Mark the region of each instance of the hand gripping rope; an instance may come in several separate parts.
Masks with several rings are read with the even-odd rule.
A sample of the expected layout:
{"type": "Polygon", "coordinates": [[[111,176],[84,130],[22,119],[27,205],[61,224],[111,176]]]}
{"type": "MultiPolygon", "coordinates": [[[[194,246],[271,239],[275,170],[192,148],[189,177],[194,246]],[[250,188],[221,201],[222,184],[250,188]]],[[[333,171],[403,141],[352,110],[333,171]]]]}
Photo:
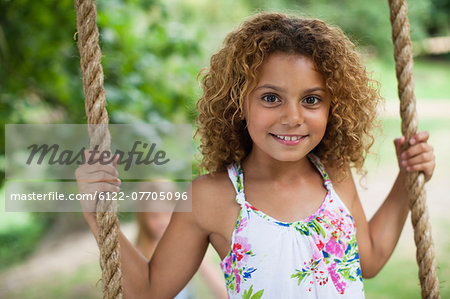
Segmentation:
{"type": "MultiPolygon", "coordinates": [[[[97,13],[94,0],[74,0],[77,16],[78,46],[80,54],[81,68],[83,80],[83,88],[85,96],[85,111],[87,115],[91,149],[99,144],[99,151],[110,150],[110,137],[108,127],[109,120],[106,108],[106,102],[105,91],[103,85],[104,78],[101,63],[102,54],[99,45],[99,34],[96,22],[97,13]]],[[[122,290],[121,283],[122,275],[120,263],[119,225],[116,213],[116,201],[98,201],[97,208],[97,222],[99,229],[98,240],[100,251],[100,264],[102,271],[102,280],[103,298],[107,299],[114,298],[122,298],[122,290]]]]}
{"type": "MultiPolygon", "coordinates": [[[[407,147],[412,136],[416,134],[417,130],[417,124],[416,101],[414,93],[413,62],[411,40],[409,35],[410,27],[407,14],[408,12],[406,0],[388,0],[390,8],[390,17],[392,28],[392,39],[394,46],[394,56],[396,64],[396,72],[398,83],[398,92],[400,100],[400,112],[402,120],[401,130],[406,139],[405,146],[407,147]]],[[[406,178],[406,182],[409,195],[409,199],[411,212],[411,218],[414,230],[414,238],[417,249],[416,253],[416,257],[419,268],[419,275],[422,291],[422,298],[440,298],[439,291],[439,282],[437,276],[434,248],[426,203],[425,181],[423,173],[416,172],[412,173],[408,172],[406,178]]]]}

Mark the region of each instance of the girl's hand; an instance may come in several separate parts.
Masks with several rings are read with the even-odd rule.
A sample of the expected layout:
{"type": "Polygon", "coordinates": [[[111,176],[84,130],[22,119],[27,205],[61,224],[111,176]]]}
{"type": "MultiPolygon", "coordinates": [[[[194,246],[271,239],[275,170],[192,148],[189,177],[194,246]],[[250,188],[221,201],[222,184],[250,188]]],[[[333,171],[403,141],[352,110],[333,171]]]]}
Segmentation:
{"type": "MultiPolygon", "coordinates": [[[[118,156],[116,156],[112,164],[107,164],[103,165],[98,162],[93,164],[86,163],[79,166],[75,171],[75,175],[78,185],[79,194],[91,194],[92,198],[96,193],[105,192],[116,192],[120,191],[119,185],[122,183],[118,177],[118,171],[116,170],[118,158],[118,156]]],[[[81,200],[82,210],[88,224],[92,225],[95,223],[96,215],[96,207],[97,199],[93,200],[81,200]]],[[[90,158],[89,150],[85,150],[85,162],[90,158]]],[[[95,157],[96,160],[99,157],[95,157]]]]}
{"type": "Polygon", "coordinates": [[[411,172],[420,171],[424,173],[426,181],[430,180],[432,176],[433,172],[435,168],[435,156],[433,152],[433,147],[427,143],[430,134],[426,131],[422,131],[413,136],[410,140],[410,146],[408,150],[402,152],[402,146],[405,141],[405,137],[403,136],[394,140],[396,151],[398,161],[401,172],[411,172]]]}

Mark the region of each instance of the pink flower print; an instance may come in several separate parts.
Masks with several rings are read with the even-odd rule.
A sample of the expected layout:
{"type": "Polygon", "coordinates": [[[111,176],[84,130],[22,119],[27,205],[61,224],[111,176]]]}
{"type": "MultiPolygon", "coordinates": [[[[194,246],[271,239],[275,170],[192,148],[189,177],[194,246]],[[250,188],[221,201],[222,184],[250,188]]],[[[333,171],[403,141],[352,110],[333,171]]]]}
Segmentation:
{"type": "Polygon", "coordinates": [[[327,219],[332,219],[336,218],[336,215],[333,211],[326,208],[325,208],[322,213],[323,216],[329,218],[327,219]]]}
{"type": "Polygon", "coordinates": [[[323,254],[322,251],[318,250],[317,250],[313,248],[313,254],[312,258],[313,260],[318,262],[317,264],[321,263],[323,258],[323,254]]]}
{"type": "Polygon", "coordinates": [[[239,273],[239,269],[235,269],[237,268],[233,269],[233,274],[235,275],[236,281],[236,290],[238,294],[240,292],[240,288],[241,278],[239,273]]]}
{"type": "Polygon", "coordinates": [[[224,267],[225,265],[225,274],[231,274],[231,271],[233,259],[232,255],[230,253],[230,256],[229,254],[223,262],[224,267]]]}
{"type": "Polygon", "coordinates": [[[345,219],[342,224],[342,230],[344,235],[346,239],[350,239],[350,237],[352,234],[354,227],[352,222],[348,220],[351,220],[349,219],[345,219]]]}
{"type": "Polygon", "coordinates": [[[340,275],[337,273],[336,268],[337,263],[333,263],[328,269],[331,279],[333,282],[337,290],[340,294],[344,294],[345,288],[346,288],[346,284],[343,280],[342,282],[340,275]]]}
{"type": "Polygon", "coordinates": [[[234,242],[231,252],[221,265],[224,270],[225,276],[225,280],[228,288],[234,292],[240,293],[240,284],[251,278],[252,273],[256,271],[257,269],[253,267],[248,267],[246,263],[250,256],[255,256],[251,251],[251,247],[246,237],[236,236],[234,242]]]}
{"type": "Polygon", "coordinates": [[[242,231],[244,227],[245,228],[247,225],[247,219],[248,218],[244,217],[242,218],[241,218],[238,228],[236,230],[236,234],[242,231]]]}
{"type": "Polygon", "coordinates": [[[246,262],[248,258],[248,253],[250,253],[251,247],[252,246],[248,243],[248,239],[246,237],[236,236],[235,239],[235,243],[233,246],[233,251],[236,257],[237,262],[241,261],[246,262]]]}
{"type": "Polygon", "coordinates": [[[342,258],[344,254],[345,249],[345,245],[339,242],[337,242],[335,238],[331,238],[327,243],[325,249],[326,252],[330,254],[332,254],[339,258],[342,258]]]}

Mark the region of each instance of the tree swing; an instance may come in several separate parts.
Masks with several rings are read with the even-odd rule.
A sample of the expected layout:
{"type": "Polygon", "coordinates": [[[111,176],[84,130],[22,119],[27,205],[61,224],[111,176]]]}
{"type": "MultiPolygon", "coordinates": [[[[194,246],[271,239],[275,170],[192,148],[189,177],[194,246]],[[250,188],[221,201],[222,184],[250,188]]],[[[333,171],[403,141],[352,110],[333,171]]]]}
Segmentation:
{"type": "MultiPolygon", "coordinates": [[[[100,151],[110,149],[110,137],[107,127],[109,118],[105,107],[106,103],[105,90],[103,86],[103,72],[101,64],[101,51],[99,45],[99,34],[96,22],[97,13],[95,4],[95,0],[74,0],[77,17],[78,48],[79,48],[85,98],[85,109],[89,124],[89,132],[91,148],[98,144],[100,151]]],[[[388,0],[390,8],[390,17],[392,28],[392,36],[400,102],[400,112],[402,121],[401,130],[406,139],[405,146],[418,129],[414,89],[412,48],[409,34],[410,30],[406,0],[388,0]]],[[[416,257],[419,268],[419,276],[422,292],[422,298],[440,298],[434,250],[428,212],[426,204],[425,181],[423,173],[407,173],[406,181],[409,195],[412,222],[414,229],[414,238],[417,249],[416,257]]],[[[121,283],[120,249],[118,240],[119,224],[116,213],[115,201],[99,201],[97,208],[97,221],[99,229],[100,264],[102,271],[102,280],[103,298],[122,298],[123,294],[121,283]]]]}

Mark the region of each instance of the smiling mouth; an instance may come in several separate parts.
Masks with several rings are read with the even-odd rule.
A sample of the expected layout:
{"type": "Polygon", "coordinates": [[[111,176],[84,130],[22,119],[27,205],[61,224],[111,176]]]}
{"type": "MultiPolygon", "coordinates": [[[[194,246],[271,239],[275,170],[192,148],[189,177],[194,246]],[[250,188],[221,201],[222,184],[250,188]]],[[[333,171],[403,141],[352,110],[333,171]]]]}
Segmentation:
{"type": "Polygon", "coordinates": [[[297,141],[303,139],[309,135],[279,135],[270,133],[270,135],[271,135],[276,138],[280,140],[287,141],[297,141]]]}

